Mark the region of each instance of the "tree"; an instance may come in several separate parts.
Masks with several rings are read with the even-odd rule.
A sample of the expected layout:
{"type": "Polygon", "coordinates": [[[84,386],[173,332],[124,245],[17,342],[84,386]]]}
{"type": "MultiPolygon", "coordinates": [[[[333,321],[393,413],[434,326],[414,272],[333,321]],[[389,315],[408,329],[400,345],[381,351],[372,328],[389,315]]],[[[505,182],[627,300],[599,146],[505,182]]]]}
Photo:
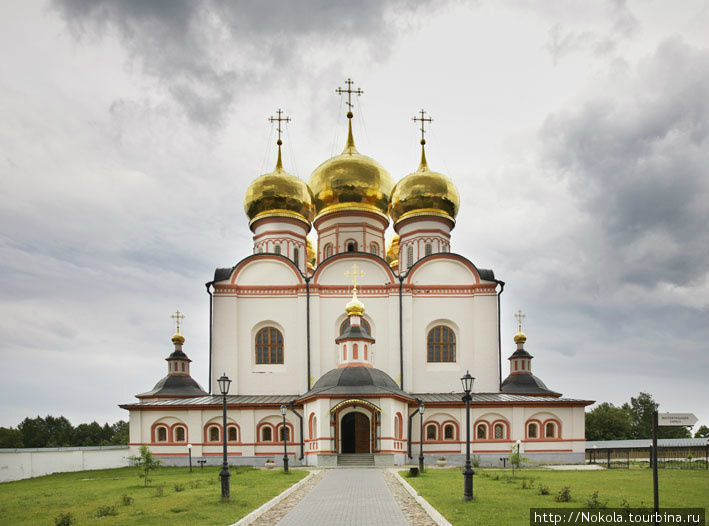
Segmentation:
{"type": "Polygon", "coordinates": [[[127,445],[129,437],[129,426],[128,422],[121,420],[111,426],[111,431],[112,433],[110,443],[116,445],[127,445]]]}
{"type": "MultiPolygon", "coordinates": [[[[639,439],[651,438],[652,434],[652,415],[654,411],[658,410],[659,406],[654,400],[651,394],[642,392],[635,398],[631,398],[630,411],[632,422],[632,438],[639,439]]],[[[691,435],[688,429],[682,426],[660,426],[658,429],[658,438],[690,438],[691,435]]]]}
{"type": "Polygon", "coordinates": [[[62,416],[56,418],[49,415],[44,418],[44,425],[47,432],[47,442],[44,447],[55,447],[70,446],[72,445],[73,433],[74,429],[69,420],[62,416]]]}
{"type": "Polygon", "coordinates": [[[627,404],[621,407],[617,407],[610,403],[604,402],[585,415],[586,426],[586,440],[621,440],[631,438],[631,427],[632,429],[631,415],[627,404]]]}
{"type": "Polygon", "coordinates": [[[144,478],[145,486],[147,487],[150,481],[149,476],[150,472],[156,469],[161,465],[161,461],[155,458],[147,446],[143,445],[139,449],[140,455],[138,456],[134,456],[128,457],[132,460],[139,471],[139,476],[144,478]]]}
{"type": "Polygon", "coordinates": [[[521,455],[519,447],[519,444],[514,444],[511,449],[511,452],[508,458],[509,462],[513,469],[513,478],[515,474],[515,469],[520,469],[522,463],[528,461],[529,459],[521,455]]]}
{"type": "Polygon", "coordinates": [[[693,438],[709,438],[709,428],[705,425],[701,425],[695,433],[693,438]]]}
{"type": "Polygon", "coordinates": [[[11,428],[0,427],[0,448],[23,448],[22,434],[20,430],[9,427],[11,428]]]}
{"type": "Polygon", "coordinates": [[[22,434],[22,441],[25,448],[39,448],[46,447],[49,438],[49,434],[44,419],[38,416],[33,419],[27,417],[18,425],[18,429],[22,434]]]}

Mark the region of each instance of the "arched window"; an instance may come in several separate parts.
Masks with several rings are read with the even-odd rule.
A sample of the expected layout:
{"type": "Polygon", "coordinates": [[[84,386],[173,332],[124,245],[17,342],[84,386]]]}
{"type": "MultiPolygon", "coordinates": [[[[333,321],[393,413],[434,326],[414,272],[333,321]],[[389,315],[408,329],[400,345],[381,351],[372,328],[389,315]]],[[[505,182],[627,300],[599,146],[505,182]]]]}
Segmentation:
{"type": "Polygon", "coordinates": [[[261,434],[262,442],[272,442],[273,440],[272,429],[268,426],[264,426],[261,431],[261,434]]]}
{"type": "Polygon", "coordinates": [[[274,249],[274,253],[280,255],[281,253],[281,246],[279,245],[275,245],[274,249]]]}
{"type": "Polygon", "coordinates": [[[529,423],[528,426],[528,438],[537,438],[538,436],[538,427],[536,423],[529,423]]]}
{"type": "Polygon", "coordinates": [[[283,442],[284,440],[288,442],[290,441],[290,437],[289,428],[286,426],[280,426],[279,431],[279,441],[283,442]]]}
{"type": "Polygon", "coordinates": [[[545,424],[545,438],[556,438],[556,427],[555,423],[551,422],[549,422],[545,424]]]}
{"type": "Polygon", "coordinates": [[[167,442],[167,438],[168,432],[167,427],[163,426],[159,426],[156,430],[156,440],[159,442],[167,442]]]}
{"type": "Polygon", "coordinates": [[[297,247],[295,247],[293,253],[293,261],[296,266],[299,266],[299,248],[297,247]]]}
{"type": "Polygon", "coordinates": [[[313,415],[311,421],[310,434],[310,438],[312,439],[316,439],[317,437],[317,419],[318,418],[313,415]]]}
{"type": "Polygon", "coordinates": [[[348,240],[346,243],[346,249],[348,252],[352,252],[357,251],[357,242],[353,240],[348,240]]]}
{"type": "Polygon", "coordinates": [[[426,426],[426,440],[436,440],[437,432],[437,427],[435,424],[431,424],[426,426]]]}
{"type": "Polygon", "coordinates": [[[284,364],[283,353],[283,337],[280,331],[273,327],[265,327],[258,331],[256,335],[256,364],[284,364]]]}
{"type": "Polygon", "coordinates": [[[402,415],[398,412],[395,416],[395,422],[394,420],[395,428],[395,438],[401,439],[403,435],[402,423],[403,421],[402,415]]]}
{"type": "Polygon", "coordinates": [[[444,440],[454,440],[455,438],[455,428],[453,424],[446,424],[444,427],[444,440]]]}
{"type": "Polygon", "coordinates": [[[441,325],[439,325],[430,330],[428,334],[428,362],[455,362],[456,358],[456,343],[455,334],[451,328],[441,325]]]}
{"type": "Polygon", "coordinates": [[[258,252],[260,254],[264,253],[263,252],[263,247],[259,247],[258,252]]]}
{"type": "Polygon", "coordinates": [[[407,248],[407,267],[409,267],[413,266],[413,246],[409,245],[407,248]]]}
{"type": "MultiPolygon", "coordinates": [[[[369,323],[362,317],[360,323],[363,331],[370,335],[371,335],[371,327],[369,323]]],[[[345,330],[349,327],[349,317],[343,321],[340,327],[340,335],[344,334],[345,330]]]]}
{"type": "Polygon", "coordinates": [[[497,440],[504,439],[505,437],[505,428],[504,424],[500,423],[496,423],[494,426],[494,438],[497,440]]]}
{"type": "Polygon", "coordinates": [[[425,246],[425,255],[428,256],[432,254],[432,247],[431,243],[426,243],[425,246]]]}
{"type": "Polygon", "coordinates": [[[332,245],[328,243],[328,244],[325,245],[324,250],[324,257],[327,258],[331,257],[332,255],[332,245]]]}
{"type": "Polygon", "coordinates": [[[186,440],[186,431],[184,427],[182,426],[178,426],[174,428],[174,441],[177,442],[185,442],[186,440]]]}
{"type": "Polygon", "coordinates": [[[486,440],[487,438],[487,425],[483,423],[477,425],[476,432],[476,436],[478,440],[486,440]]]}
{"type": "Polygon", "coordinates": [[[379,247],[377,243],[372,242],[371,244],[370,242],[370,253],[378,256],[379,254],[379,247]]]}
{"type": "Polygon", "coordinates": [[[235,426],[228,426],[227,429],[227,441],[230,442],[237,442],[238,438],[238,434],[237,427],[235,426]]]}
{"type": "Polygon", "coordinates": [[[210,426],[208,430],[208,440],[211,442],[220,442],[220,430],[218,426],[210,426]]]}

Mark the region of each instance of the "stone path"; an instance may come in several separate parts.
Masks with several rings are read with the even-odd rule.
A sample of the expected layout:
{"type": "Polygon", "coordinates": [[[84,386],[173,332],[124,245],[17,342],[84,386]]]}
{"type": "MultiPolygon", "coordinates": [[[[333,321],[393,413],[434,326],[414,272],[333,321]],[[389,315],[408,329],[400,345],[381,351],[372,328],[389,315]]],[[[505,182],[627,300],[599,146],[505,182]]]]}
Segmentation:
{"type": "Polygon", "coordinates": [[[436,523],[406,489],[402,485],[392,472],[388,470],[383,473],[386,483],[403,513],[409,524],[413,526],[436,526],[436,523]]]}
{"type": "MultiPolygon", "coordinates": [[[[410,522],[405,517],[389,489],[381,471],[377,469],[329,469],[316,486],[278,522],[278,526],[409,526],[410,522]]],[[[253,524],[267,524],[259,521],[253,524]]],[[[301,488],[293,494],[300,492],[301,488]]]]}

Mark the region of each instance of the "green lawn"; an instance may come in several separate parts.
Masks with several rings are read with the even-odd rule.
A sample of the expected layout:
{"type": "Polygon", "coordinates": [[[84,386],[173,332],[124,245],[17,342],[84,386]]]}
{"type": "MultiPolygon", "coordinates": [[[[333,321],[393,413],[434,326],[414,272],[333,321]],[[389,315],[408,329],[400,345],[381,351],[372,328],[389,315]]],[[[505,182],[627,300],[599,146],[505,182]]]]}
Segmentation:
{"type": "MultiPolygon", "coordinates": [[[[631,507],[653,507],[652,472],[648,469],[641,470],[561,471],[522,469],[513,479],[511,470],[477,469],[474,478],[474,502],[462,502],[463,476],[458,469],[435,470],[431,469],[417,477],[408,477],[405,471],[399,472],[422,496],[454,525],[499,526],[529,525],[529,509],[533,507],[587,507],[586,501],[597,491],[600,502],[606,502],[607,507],[622,507],[626,501],[631,507]],[[555,502],[554,498],[564,486],[570,487],[571,501],[566,503],[555,502]],[[549,495],[540,495],[539,486],[548,486],[549,495]]],[[[659,496],[661,507],[709,507],[709,470],[659,470],[659,496]]]]}
{"type": "Polygon", "coordinates": [[[293,470],[287,475],[281,470],[259,470],[244,466],[231,469],[231,501],[225,504],[220,501],[221,487],[218,475],[220,467],[196,468],[192,474],[186,468],[164,467],[151,474],[152,486],[145,488],[135,468],[126,468],[65,473],[0,484],[0,523],[16,525],[54,525],[56,517],[61,513],[72,513],[76,520],[74,524],[129,525],[223,525],[235,522],[307,475],[307,471],[293,470]],[[99,517],[99,508],[114,505],[116,514],[99,517]]]}

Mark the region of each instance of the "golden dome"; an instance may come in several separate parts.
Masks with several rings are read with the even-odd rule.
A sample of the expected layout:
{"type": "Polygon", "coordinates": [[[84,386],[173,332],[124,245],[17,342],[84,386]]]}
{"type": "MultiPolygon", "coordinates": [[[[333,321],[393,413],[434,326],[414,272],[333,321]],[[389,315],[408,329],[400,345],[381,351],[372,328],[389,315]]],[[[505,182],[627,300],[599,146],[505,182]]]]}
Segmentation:
{"type": "Polygon", "coordinates": [[[176,332],[172,337],[171,339],[174,344],[183,344],[185,341],[185,337],[178,332],[176,332]]]}
{"type": "Polygon", "coordinates": [[[308,268],[313,268],[316,261],[316,255],[310,238],[306,236],[306,259],[308,268]]]}
{"type": "Polygon", "coordinates": [[[363,304],[359,301],[355,291],[351,300],[346,304],[345,310],[348,315],[356,314],[361,315],[364,313],[365,309],[363,304]]]}
{"type": "Polygon", "coordinates": [[[515,343],[525,343],[527,338],[525,334],[520,330],[517,334],[514,335],[514,339],[515,343]]]}
{"type": "Polygon", "coordinates": [[[395,234],[392,239],[391,243],[388,248],[386,253],[387,259],[391,267],[398,266],[399,241],[399,236],[395,234]]]}
{"type": "Polygon", "coordinates": [[[392,192],[389,210],[389,214],[395,224],[404,218],[416,215],[433,215],[447,218],[454,221],[458,211],[460,201],[458,192],[452,181],[443,174],[431,171],[427,165],[424,148],[425,141],[421,140],[422,148],[421,162],[417,171],[408,175],[398,182],[392,192]]]}
{"type": "Polygon", "coordinates": [[[286,172],[283,168],[281,158],[281,141],[278,140],[278,158],[275,170],[270,173],[262,175],[252,182],[246,191],[244,202],[244,208],[251,224],[258,219],[266,217],[288,217],[300,220],[309,225],[313,218],[312,194],[307,184],[300,179],[286,172]]]}
{"type": "Polygon", "coordinates": [[[367,210],[386,215],[388,206],[389,197],[393,186],[393,181],[389,173],[376,161],[359,153],[355,146],[352,133],[351,118],[351,111],[348,115],[348,138],[345,148],[342,153],[322,163],[312,174],[308,182],[313,194],[313,200],[316,214],[326,213],[344,209],[348,210],[355,209],[367,210]]]}

